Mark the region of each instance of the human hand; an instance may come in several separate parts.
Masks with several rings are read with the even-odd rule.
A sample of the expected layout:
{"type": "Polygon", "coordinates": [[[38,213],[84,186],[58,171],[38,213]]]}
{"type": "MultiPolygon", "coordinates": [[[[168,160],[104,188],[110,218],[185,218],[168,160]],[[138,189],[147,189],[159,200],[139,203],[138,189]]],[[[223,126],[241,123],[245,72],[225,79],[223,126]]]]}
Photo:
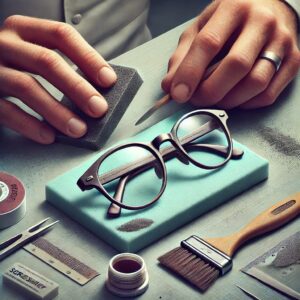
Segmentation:
{"type": "Polygon", "coordinates": [[[40,75],[56,87],[77,105],[83,112],[92,117],[99,117],[106,113],[107,107],[106,101],[93,86],[77,73],[72,68],[54,49],[58,50],[75,63],[94,84],[104,87],[108,87],[115,83],[117,78],[115,73],[104,59],[94,50],[72,26],[64,23],[21,16],[11,16],[5,20],[4,25],[0,30],[0,124],[12,129],[29,138],[43,144],[48,144],[53,142],[55,138],[55,131],[51,126],[26,113],[13,103],[3,99],[4,96],[12,96],[19,99],[39,114],[51,125],[66,135],[77,138],[85,134],[87,126],[79,117],[55,100],[29,73],[40,75]]]}
{"type": "Polygon", "coordinates": [[[295,13],[284,3],[278,0],[215,0],[182,34],[177,48],[169,61],[168,72],[162,82],[162,87],[175,100],[182,103],[190,100],[193,104],[203,107],[215,106],[225,109],[229,109],[237,107],[248,109],[262,107],[272,104],[287,85],[296,75],[300,66],[300,54],[297,44],[297,22],[295,13]],[[212,74],[206,80],[202,79],[206,69],[217,54],[228,47],[228,52],[212,74]],[[281,66],[277,73],[273,63],[259,57],[263,51],[272,51],[283,60],[281,66]]]}

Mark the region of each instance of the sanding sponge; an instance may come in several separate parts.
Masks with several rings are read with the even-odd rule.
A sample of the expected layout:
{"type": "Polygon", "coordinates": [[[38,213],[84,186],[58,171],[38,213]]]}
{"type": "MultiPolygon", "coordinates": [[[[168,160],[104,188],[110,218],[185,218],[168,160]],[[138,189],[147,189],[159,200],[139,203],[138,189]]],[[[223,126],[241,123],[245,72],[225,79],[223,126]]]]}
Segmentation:
{"type": "Polygon", "coordinates": [[[103,146],[110,136],[136,94],[143,81],[135,69],[122,66],[111,65],[117,75],[118,79],[114,86],[110,88],[103,88],[96,86],[95,87],[104,97],[108,104],[108,111],[102,118],[93,118],[88,116],[77,108],[74,103],[65,96],[61,103],[71,110],[83,120],[86,122],[88,129],[86,134],[80,138],[75,138],[69,137],[61,133],[57,133],[56,140],[63,143],[70,144],[74,146],[82,147],[94,150],[98,150],[103,146]]]}

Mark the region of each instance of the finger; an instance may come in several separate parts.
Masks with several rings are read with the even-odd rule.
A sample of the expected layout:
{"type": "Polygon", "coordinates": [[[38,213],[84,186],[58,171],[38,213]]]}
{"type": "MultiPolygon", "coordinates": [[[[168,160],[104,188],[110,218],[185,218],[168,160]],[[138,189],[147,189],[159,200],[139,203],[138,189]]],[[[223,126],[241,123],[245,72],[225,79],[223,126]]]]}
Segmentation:
{"type": "Polygon", "coordinates": [[[13,130],[19,133],[24,136],[42,144],[49,144],[53,143],[55,138],[55,134],[53,130],[49,126],[30,115],[26,113],[22,110],[16,105],[6,100],[0,99],[0,124],[13,130]]]}
{"type": "Polygon", "coordinates": [[[64,59],[55,52],[38,45],[34,45],[24,41],[11,39],[5,43],[1,43],[1,47],[0,51],[4,49],[2,57],[5,63],[15,68],[40,75],[50,82],[66,95],[83,111],[91,117],[100,117],[106,112],[108,107],[105,100],[94,87],[70,67],[64,59]]]}
{"type": "Polygon", "coordinates": [[[214,2],[207,6],[202,13],[198,16],[196,21],[186,30],[183,33],[180,37],[177,48],[171,57],[168,64],[168,71],[161,84],[166,93],[169,93],[172,81],[175,73],[178,67],[186,55],[194,39],[200,30],[202,29],[218,6],[218,2],[214,2]]]}
{"type": "Polygon", "coordinates": [[[265,60],[258,60],[249,74],[240,82],[220,101],[216,104],[220,108],[227,109],[231,109],[236,107],[247,101],[258,94],[264,91],[267,87],[273,76],[275,72],[274,66],[269,62],[265,60]]]}
{"type": "Polygon", "coordinates": [[[197,34],[197,30],[195,26],[192,27],[192,28],[187,31],[182,35],[177,48],[171,57],[168,64],[168,71],[166,75],[163,79],[161,85],[165,92],[169,94],[174,75],[178,68],[178,67],[186,55],[192,43],[194,38],[197,34]]]}
{"type": "Polygon", "coordinates": [[[92,81],[104,87],[108,87],[115,83],[117,79],[117,77],[114,71],[97,51],[85,41],[85,39],[70,25],[64,23],[47,20],[42,20],[35,18],[23,16],[11,16],[5,20],[5,26],[9,28],[14,28],[24,40],[44,46],[47,48],[58,49],[74,62],[92,81]]]}
{"type": "MultiPolygon", "coordinates": [[[[0,87],[1,93],[9,95],[18,98],[42,116],[54,127],[67,135],[75,138],[80,137],[86,133],[87,128],[86,124],[82,121],[72,112],[58,102],[32,77],[22,72],[4,67],[0,67],[0,87]]],[[[12,123],[16,122],[18,127],[19,121],[14,117],[9,125],[13,127],[12,123]]],[[[31,128],[38,122],[36,120],[34,124],[31,120],[32,125],[31,128]]],[[[37,134],[37,130],[35,130],[35,135],[37,134]]],[[[24,116],[21,121],[25,120],[24,116]]]]}
{"type": "Polygon", "coordinates": [[[229,52],[220,65],[210,78],[201,84],[193,96],[192,103],[204,106],[210,106],[214,105],[223,99],[250,71],[255,63],[259,54],[272,33],[276,20],[271,16],[258,22],[257,18],[252,18],[245,24],[244,28],[229,52]]]}
{"type": "Polygon", "coordinates": [[[221,2],[212,16],[194,40],[187,54],[178,68],[174,76],[171,87],[171,95],[173,99],[179,102],[184,102],[188,101],[200,82],[205,70],[210,62],[222,48],[231,35],[235,30],[243,21],[243,17],[245,12],[240,6],[234,5],[230,5],[226,2],[221,2]]]}
{"type": "MultiPolygon", "coordinates": [[[[276,69],[273,63],[267,60],[258,57],[258,58],[251,71],[247,74],[245,78],[240,81],[231,91],[227,93],[225,97],[218,103],[218,107],[225,109],[231,109],[240,105],[246,102],[257,95],[261,93],[267,88],[273,77],[276,72],[276,69]]],[[[271,38],[271,42],[267,44],[262,52],[266,51],[270,51],[274,53],[281,58],[283,58],[291,45],[289,39],[277,35],[277,38],[271,38]]]]}
{"type": "Polygon", "coordinates": [[[258,95],[254,97],[247,102],[241,105],[240,108],[247,109],[251,109],[263,107],[273,104],[276,100],[279,95],[296,75],[299,69],[300,65],[300,55],[299,50],[295,48],[295,49],[289,52],[286,56],[279,70],[275,75],[272,80],[267,89],[258,95]]]}

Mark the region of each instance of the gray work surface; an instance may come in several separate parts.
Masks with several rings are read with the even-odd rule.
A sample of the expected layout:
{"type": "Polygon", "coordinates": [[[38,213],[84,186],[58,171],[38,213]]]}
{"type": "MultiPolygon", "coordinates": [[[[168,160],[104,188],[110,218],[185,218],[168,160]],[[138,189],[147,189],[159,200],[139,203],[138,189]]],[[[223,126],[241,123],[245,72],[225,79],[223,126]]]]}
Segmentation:
{"type": "MultiPolygon", "coordinates": [[[[157,257],[171,249],[178,246],[180,241],[195,233],[203,237],[211,237],[225,235],[237,230],[257,214],[283,198],[300,190],[300,136],[299,132],[300,118],[300,100],[298,96],[300,89],[299,77],[282,95],[274,106],[254,111],[229,111],[229,124],[234,138],[270,161],[270,172],[268,180],[243,193],[230,201],[197,219],[139,252],[146,262],[150,277],[150,285],[148,291],[138,299],[245,299],[249,297],[236,287],[236,283],[250,285],[263,293],[266,299],[279,299],[279,295],[240,272],[241,268],[285,238],[299,230],[300,226],[299,218],[279,230],[250,242],[235,255],[233,271],[219,279],[209,291],[203,295],[161,268],[157,262],[157,257]]],[[[0,136],[0,170],[16,175],[24,182],[27,190],[27,213],[24,219],[16,225],[0,232],[0,241],[4,240],[46,217],[60,220],[59,224],[45,237],[67,252],[99,271],[101,275],[82,287],[75,283],[22,249],[0,262],[0,274],[15,262],[20,262],[59,283],[60,287],[58,299],[116,299],[106,291],[104,284],[109,259],[116,254],[115,250],[45,201],[45,186],[48,181],[85,160],[96,153],[91,151],[58,144],[43,147],[2,128],[0,136]]],[[[147,108],[161,95],[160,82],[165,72],[168,59],[176,46],[179,35],[188,24],[185,24],[113,60],[112,63],[137,68],[144,81],[144,83],[109,141],[110,145],[121,138],[131,135],[170,114],[179,107],[173,103],[163,109],[142,126],[135,128],[134,123],[147,108]]],[[[3,286],[0,279],[0,300],[22,299],[19,294],[3,286]]],[[[199,180],[199,189],[205,188],[199,180]]],[[[182,165],[182,171],[188,166],[182,165]]]]}

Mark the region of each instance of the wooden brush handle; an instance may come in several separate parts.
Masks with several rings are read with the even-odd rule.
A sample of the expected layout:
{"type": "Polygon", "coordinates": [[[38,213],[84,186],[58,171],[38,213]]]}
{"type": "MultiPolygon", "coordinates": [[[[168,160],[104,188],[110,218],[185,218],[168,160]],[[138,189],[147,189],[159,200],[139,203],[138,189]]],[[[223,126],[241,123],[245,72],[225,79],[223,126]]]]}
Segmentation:
{"type": "Polygon", "coordinates": [[[255,218],[248,224],[239,231],[231,235],[224,237],[218,238],[204,239],[209,243],[231,257],[239,247],[244,243],[250,239],[258,236],[262,234],[273,230],[283,225],[296,217],[300,215],[300,192],[284,199],[262,213],[255,218]]]}

